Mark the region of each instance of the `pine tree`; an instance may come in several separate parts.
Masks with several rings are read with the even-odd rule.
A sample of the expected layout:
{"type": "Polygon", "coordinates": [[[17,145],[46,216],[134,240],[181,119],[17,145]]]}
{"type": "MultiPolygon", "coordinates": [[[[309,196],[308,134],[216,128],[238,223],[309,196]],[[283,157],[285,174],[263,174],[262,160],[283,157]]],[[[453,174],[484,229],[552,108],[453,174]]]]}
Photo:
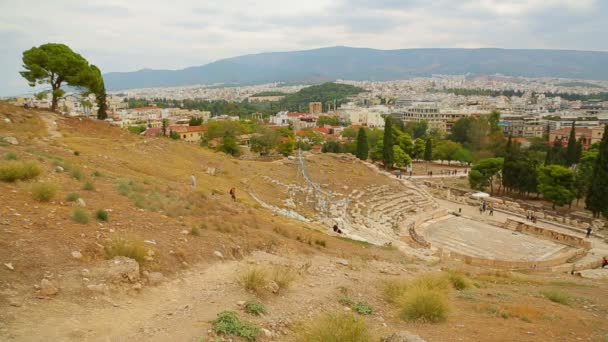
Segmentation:
{"type": "Polygon", "coordinates": [[[424,153],[424,160],[427,161],[431,161],[432,159],[432,141],[429,137],[426,141],[426,143],[424,153]]]}
{"type": "Polygon", "coordinates": [[[393,136],[392,121],[390,117],[386,117],[385,122],[383,142],[383,163],[385,168],[389,168],[393,166],[394,162],[394,157],[393,146],[394,144],[393,140],[393,136]]]}
{"type": "Polygon", "coordinates": [[[608,202],[606,199],[606,195],[608,192],[608,125],[605,125],[604,134],[600,146],[598,155],[594,166],[592,179],[585,201],[587,209],[591,210],[594,216],[598,218],[601,213],[604,217],[608,217],[608,202]]]}
{"type": "Polygon", "coordinates": [[[577,155],[576,146],[576,142],[575,121],[573,121],[567,146],[565,161],[566,166],[571,166],[575,164],[576,162],[576,153],[577,155]]]}
{"type": "Polygon", "coordinates": [[[367,160],[368,158],[369,152],[369,148],[366,130],[362,127],[359,130],[357,137],[356,153],[356,157],[362,160],[367,160]]]}

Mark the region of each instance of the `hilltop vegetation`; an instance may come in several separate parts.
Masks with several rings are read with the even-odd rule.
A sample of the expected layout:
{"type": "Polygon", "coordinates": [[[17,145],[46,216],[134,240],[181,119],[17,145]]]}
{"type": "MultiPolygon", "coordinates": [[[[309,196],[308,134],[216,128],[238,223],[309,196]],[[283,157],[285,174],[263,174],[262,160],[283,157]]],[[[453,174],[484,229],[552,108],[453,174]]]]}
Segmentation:
{"type": "Polygon", "coordinates": [[[364,91],[362,88],[350,85],[333,83],[328,82],[320,85],[317,85],[304,88],[294,94],[290,94],[281,100],[280,105],[281,107],[291,111],[301,111],[307,109],[310,102],[321,102],[324,106],[323,110],[326,111],[325,104],[327,103],[331,103],[333,108],[334,103],[338,106],[345,102],[348,97],[356,95],[364,91]]]}

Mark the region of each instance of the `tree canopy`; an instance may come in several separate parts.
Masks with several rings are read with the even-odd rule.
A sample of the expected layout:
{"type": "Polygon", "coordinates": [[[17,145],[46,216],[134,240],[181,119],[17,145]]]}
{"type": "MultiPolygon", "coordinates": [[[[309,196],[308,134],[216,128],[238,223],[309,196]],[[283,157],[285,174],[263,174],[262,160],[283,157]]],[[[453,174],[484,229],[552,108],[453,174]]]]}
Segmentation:
{"type": "Polygon", "coordinates": [[[362,126],[359,130],[357,137],[356,154],[357,158],[361,159],[362,160],[367,160],[369,152],[369,145],[367,136],[366,131],[362,126]]]}
{"type": "Polygon", "coordinates": [[[574,186],[574,172],[566,167],[559,165],[549,165],[540,167],[538,177],[538,189],[545,199],[552,202],[554,208],[556,205],[561,206],[566,204],[570,204],[575,197],[574,186]]]}
{"type": "Polygon", "coordinates": [[[54,43],[48,43],[30,49],[23,52],[23,67],[25,70],[19,73],[25,78],[32,87],[42,84],[50,84],[51,88],[52,100],[51,110],[55,111],[57,109],[58,99],[65,93],[61,88],[63,84],[75,87],[84,87],[96,94],[103,94],[104,106],[103,104],[105,114],[105,90],[101,73],[97,67],[89,65],[88,61],[79,54],[73,51],[67,45],[54,43]]]}
{"type": "Polygon", "coordinates": [[[605,196],[608,192],[608,124],[604,130],[604,134],[600,144],[595,164],[593,168],[593,172],[586,199],[586,207],[593,212],[594,216],[598,217],[601,213],[604,217],[608,217],[608,201],[605,196]]]}

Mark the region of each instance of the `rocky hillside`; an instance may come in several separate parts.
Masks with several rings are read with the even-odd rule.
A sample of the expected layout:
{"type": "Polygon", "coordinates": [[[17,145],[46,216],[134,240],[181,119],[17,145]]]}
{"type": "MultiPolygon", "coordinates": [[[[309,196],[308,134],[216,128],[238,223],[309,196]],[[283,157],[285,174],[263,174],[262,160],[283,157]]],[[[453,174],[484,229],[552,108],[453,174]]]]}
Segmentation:
{"type": "MultiPolygon", "coordinates": [[[[608,312],[607,283],[555,274],[526,275],[512,272],[494,272],[445,261],[425,262],[392,246],[377,246],[334,234],[329,227],[278,215],[248,195],[254,193],[281,206],[288,197],[281,186],[270,186],[260,177],[266,175],[284,184],[303,184],[294,160],[263,162],[236,160],[191,144],[160,138],[144,138],[93,120],[62,117],[45,111],[24,110],[0,102],[0,340],[37,341],[43,339],[62,341],[78,340],[191,341],[239,340],[282,341],[324,340],[328,333],[343,331],[358,341],[375,341],[393,335],[391,341],[406,341],[405,336],[418,335],[427,341],[460,340],[601,340],[608,333],[603,322],[608,312]],[[439,304],[431,311],[409,310],[421,296],[439,304]],[[235,186],[238,200],[232,201],[227,191],[235,186]],[[197,188],[191,187],[191,174],[197,178],[197,188]]],[[[365,191],[366,206],[350,207],[349,215],[359,219],[370,206],[394,207],[399,196],[385,200],[370,190],[376,185],[393,184],[364,165],[326,156],[311,159],[312,177],[330,192],[348,194],[357,189],[365,191]],[[346,179],[339,171],[346,170],[355,176],[346,179]]],[[[397,215],[383,220],[397,220],[397,215]]]]}

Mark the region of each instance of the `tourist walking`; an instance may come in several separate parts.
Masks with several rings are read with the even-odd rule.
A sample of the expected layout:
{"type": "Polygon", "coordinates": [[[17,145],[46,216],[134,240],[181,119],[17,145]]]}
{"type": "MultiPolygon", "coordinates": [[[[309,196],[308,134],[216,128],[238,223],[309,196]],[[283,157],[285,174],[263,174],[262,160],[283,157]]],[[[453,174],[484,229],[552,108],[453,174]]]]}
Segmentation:
{"type": "Polygon", "coordinates": [[[234,187],[230,189],[230,192],[229,192],[232,199],[232,200],[236,202],[236,190],[234,187]]]}
{"type": "Polygon", "coordinates": [[[334,232],[340,234],[342,234],[342,232],[339,228],[337,224],[334,224],[333,229],[334,232]]]}
{"type": "Polygon", "coordinates": [[[480,203],[479,210],[481,216],[483,213],[483,203],[480,203]]]}
{"type": "Polygon", "coordinates": [[[592,229],[590,225],[586,230],[586,238],[589,238],[590,237],[592,233],[592,229]]]}
{"type": "Polygon", "coordinates": [[[493,216],[494,211],[493,206],[494,205],[490,205],[489,208],[489,216],[493,216]]]}
{"type": "Polygon", "coordinates": [[[606,256],[605,255],[602,259],[602,265],[601,267],[602,269],[606,267],[607,265],[608,267],[608,260],[606,256]]]}
{"type": "Polygon", "coordinates": [[[197,183],[196,178],[193,173],[191,176],[191,185],[194,191],[195,190],[197,189],[197,183]]]}

